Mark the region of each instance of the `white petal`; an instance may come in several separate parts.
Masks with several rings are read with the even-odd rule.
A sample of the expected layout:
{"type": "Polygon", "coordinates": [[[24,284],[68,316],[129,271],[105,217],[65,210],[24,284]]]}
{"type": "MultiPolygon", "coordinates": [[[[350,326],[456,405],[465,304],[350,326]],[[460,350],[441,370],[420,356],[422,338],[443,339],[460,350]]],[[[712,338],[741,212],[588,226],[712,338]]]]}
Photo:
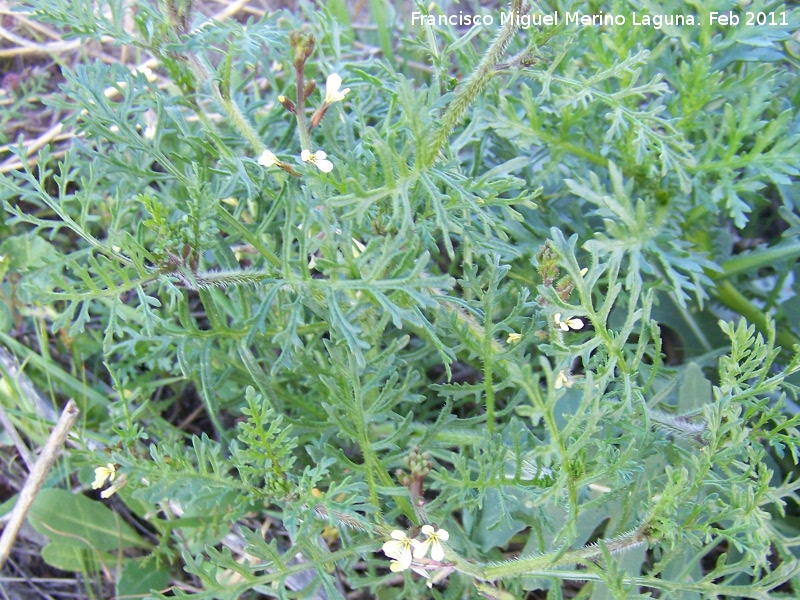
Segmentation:
{"type": "Polygon", "coordinates": [[[442,529],[439,529],[437,534],[440,540],[445,541],[449,540],[449,534],[446,530],[442,529]]]}
{"type": "Polygon", "coordinates": [[[333,73],[328,76],[326,83],[326,93],[333,93],[338,91],[341,85],[342,81],[341,77],[337,73],[333,73]]]}
{"type": "Polygon", "coordinates": [[[410,567],[412,560],[412,553],[410,547],[406,547],[404,552],[398,557],[398,563],[402,566],[402,570],[406,570],[410,567]]]}
{"type": "Polygon", "coordinates": [[[430,538],[423,542],[418,542],[413,553],[414,558],[419,559],[423,558],[427,554],[428,548],[431,542],[430,538]]]}
{"type": "Polygon", "coordinates": [[[444,550],[440,542],[436,538],[433,542],[431,546],[431,558],[436,561],[441,562],[444,557],[444,550]]]}
{"type": "Polygon", "coordinates": [[[258,164],[265,167],[270,167],[275,165],[279,162],[275,154],[268,150],[264,150],[258,159],[258,164]]]}
{"type": "Polygon", "coordinates": [[[398,540],[403,540],[407,539],[407,537],[406,533],[400,530],[393,530],[390,535],[393,539],[398,540]]]}
{"type": "Polygon", "coordinates": [[[301,152],[301,159],[302,161],[307,163],[309,162],[313,162],[314,158],[314,157],[309,150],[305,149],[304,148],[301,152]]]}
{"type": "Polygon", "coordinates": [[[384,543],[382,547],[382,551],[391,558],[399,558],[402,554],[403,550],[403,546],[402,542],[395,540],[391,540],[384,543]]]}
{"type": "Polygon", "coordinates": [[[107,470],[105,467],[99,467],[95,469],[95,479],[92,485],[92,489],[98,489],[102,487],[108,477],[107,470]]]}
{"type": "Polygon", "coordinates": [[[326,160],[316,160],[315,163],[319,170],[325,173],[330,173],[333,169],[333,162],[326,160]]]}
{"type": "Polygon", "coordinates": [[[554,383],[554,389],[558,390],[562,388],[563,387],[566,380],[566,378],[563,372],[560,372],[556,378],[555,382],[554,383]]]}
{"type": "Polygon", "coordinates": [[[319,150],[315,152],[313,156],[313,160],[317,161],[327,159],[327,155],[323,150],[319,150]]]}
{"type": "Polygon", "coordinates": [[[345,96],[350,90],[349,88],[339,91],[342,81],[341,77],[338,74],[334,73],[327,78],[326,85],[325,103],[328,104],[335,102],[344,100],[345,96]]]}
{"type": "Polygon", "coordinates": [[[393,560],[390,564],[390,570],[393,572],[400,572],[404,570],[403,566],[402,565],[399,561],[393,560]]]}

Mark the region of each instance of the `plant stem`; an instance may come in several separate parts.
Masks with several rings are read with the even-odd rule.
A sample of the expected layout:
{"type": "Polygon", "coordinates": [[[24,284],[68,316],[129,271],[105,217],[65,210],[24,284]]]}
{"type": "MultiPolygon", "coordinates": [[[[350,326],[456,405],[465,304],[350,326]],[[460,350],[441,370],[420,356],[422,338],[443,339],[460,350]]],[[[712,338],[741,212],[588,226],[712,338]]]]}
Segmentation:
{"type": "Polygon", "coordinates": [[[729,278],[729,277],[750,271],[754,271],[765,266],[773,266],[778,262],[797,259],[800,255],[800,241],[796,240],[792,244],[779,246],[765,249],[759,249],[736,256],[722,263],[721,266],[723,270],[723,274],[711,274],[716,275],[716,279],[729,278]]]}
{"type": "Polygon", "coordinates": [[[198,78],[208,83],[213,97],[218,102],[235,126],[252,147],[256,156],[260,155],[266,148],[259,135],[239,108],[228,95],[227,89],[224,94],[218,82],[214,78],[208,65],[197,56],[192,54],[189,58],[189,62],[198,78]]]}
{"type": "Polygon", "coordinates": [[[570,551],[557,550],[540,555],[525,557],[500,563],[495,563],[484,565],[475,564],[456,557],[448,549],[447,560],[455,563],[455,569],[481,579],[491,581],[499,579],[528,575],[536,570],[546,575],[553,568],[560,565],[579,564],[587,564],[601,557],[603,553],[601,543],[611,554],[629,550],[649,541],[648,536],[643,533],[641,528],[618,537],[570,551]]]}
{"type": "Polygon", "coordinates": [[[304,65],[296,68],[296,82],[297,96],[295,106],[295,113],[301,146],[301,151],[304,150],[312,151],[311,143],[308,126],[306,122],[305,97],[304,65]]]}
{"type": "MultiPolygon", "coordinates": [[[[763,311],[752,303],[728,281],[719,281],[714,294],[718,301],[740,314],[756,326],[759,331],[766,334],[768,330],[768,323],[767,318],[763,311]]],[[[787,329],[783,328],[776,332],[776,341],[784,350],[791,351],[794,346],[800,343],[800,339],[787,329]]]]}
{"type": "Polygon", "coordinates": [[[484,355],[484,386],[485,392],[486,414],[489,435],[492,436],[495,431],[495,399],[493,379],[493,364],[494,352],[493,345],[494,341],[493,332],[493,324],[492,319],[494,311],[494,289],[491,283],[487,292],[485,309],[483,349],[484,355]]]}
{"type": "Polygon", "coordinates": [[[506,22],[474,71],[458,91],[454,100],[448,107],[441,120],[441,124],[434,134],[433,141],[430,147],[425,151],[418,149],[421,167],[427,167],[432,165],[455,127],[469,106],[494,75],[496,67],[502,58],[509,43],[519,27],[519,22],[517,18],[523,7],[523,0],[512,0],[510,9],[514,16],[506,22]]]}

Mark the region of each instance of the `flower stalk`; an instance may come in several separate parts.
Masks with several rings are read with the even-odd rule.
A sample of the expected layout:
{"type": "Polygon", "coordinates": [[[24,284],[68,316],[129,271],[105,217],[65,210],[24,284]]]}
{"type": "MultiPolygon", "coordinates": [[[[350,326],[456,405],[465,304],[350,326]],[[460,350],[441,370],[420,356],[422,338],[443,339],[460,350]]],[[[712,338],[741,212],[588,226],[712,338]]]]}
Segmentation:
{"type": "Polygon", "coordinates": [[[458,123],[469,106],[495,74],[496,68],[503,56],[508,45],[520,26],[520,17],[525,4],[524,0],[511,0],[511,10],[513,17],[508,20],[498,34],[479,64],[468,79],[456,93],[456,97],[446,110],[441,120],[441,124],[434,134],[433,141],[427,151],[420,149],[421,167],[429,167],[435,162],[439,153],[447,141],[453,129],[458,123]]]}
{"type": "Polygon", "coordinates": [[[297,123],[301,147],[301,151],[311,152],[312,148],[309,131],[306,120],[305,105],[306,98],[305,63],[314,51],[315,45],[314,36],[309,33],[294,31],[290,36],[290,43],[294,49],[295,55],[293,63],[296,74],[296,100],[294,108],[294,112],[297,123]]]}

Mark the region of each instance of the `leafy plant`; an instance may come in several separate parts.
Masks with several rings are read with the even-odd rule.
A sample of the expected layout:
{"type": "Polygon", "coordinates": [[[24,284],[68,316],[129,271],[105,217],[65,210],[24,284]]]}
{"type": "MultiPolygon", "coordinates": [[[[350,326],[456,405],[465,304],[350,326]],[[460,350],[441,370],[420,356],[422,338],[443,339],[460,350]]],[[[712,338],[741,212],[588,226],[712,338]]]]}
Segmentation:
{"type": "MultiPolygon", "coordinates": [[[[70,450],[52,487],[90,483],[92,468],[114,470],[112,509],[139,526],[140,545],[125,536],[102,552],[138,546],[147,559],[82,563],[84,573],[105,569],[123,594],[145,594],[135,574],[157,564],[150,594],[157,597],[341,597],[356,589],[381,598],[389,595],[449,597],[791,597],[798,592],[797,372],[800,368],[796,299],[798,134],[797,11],[756,1],[737,13],[774,11],[787,24],[730,27],[711,22],[708,8],[671,0],[657,11],[696,16],[696,25],[634,26],[631,11],[656,13],[649,3],[522,3],[481,8],[496,24],[464,30],[437,16],[468,10],[460,4],[413,8],[436,18],[415,24],[397,12],[403,32],[394,38],[384,5],[369,3],[378,30],[362,29],[346,2],[238,19],[207,19],[182,0],[128,3],[30,0],[19,5],[37,19],[84,41],[113,42],[152,58],[136,66],[91,62],[64,69],[65,82],[55,103],[75,137],[62,159],[45,145],[30,164],[19,145],[20,168],[0,180],[11,235],[1,247],[10,316],[0,339],[29,363],[28,374],[54,398],[73,396],[85,412],[80,447],[70,450]],[[628,15],[622,25],[522,27],[521,17],[558,11],[628,15]]],[[[14,424],[32,438],[32,410],[11,389],[2,402],[16,408],[14,424]]]]}

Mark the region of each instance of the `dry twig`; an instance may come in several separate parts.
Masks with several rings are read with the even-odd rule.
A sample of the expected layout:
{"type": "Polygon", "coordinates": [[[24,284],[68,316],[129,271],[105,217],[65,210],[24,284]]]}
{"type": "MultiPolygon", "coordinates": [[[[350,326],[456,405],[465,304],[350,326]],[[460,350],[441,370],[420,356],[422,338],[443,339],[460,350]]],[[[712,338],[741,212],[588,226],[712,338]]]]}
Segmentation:
{"type": "Polygon", "coordinates": [[[26,517],[43,483],[79,414],[79,411],[75,402],[70,399],[63,411],[40,455],[29,475],[20,493],[17,501],[0,538],[0,570],[3,567],[10,554],[11,548],[26,517]]]}

